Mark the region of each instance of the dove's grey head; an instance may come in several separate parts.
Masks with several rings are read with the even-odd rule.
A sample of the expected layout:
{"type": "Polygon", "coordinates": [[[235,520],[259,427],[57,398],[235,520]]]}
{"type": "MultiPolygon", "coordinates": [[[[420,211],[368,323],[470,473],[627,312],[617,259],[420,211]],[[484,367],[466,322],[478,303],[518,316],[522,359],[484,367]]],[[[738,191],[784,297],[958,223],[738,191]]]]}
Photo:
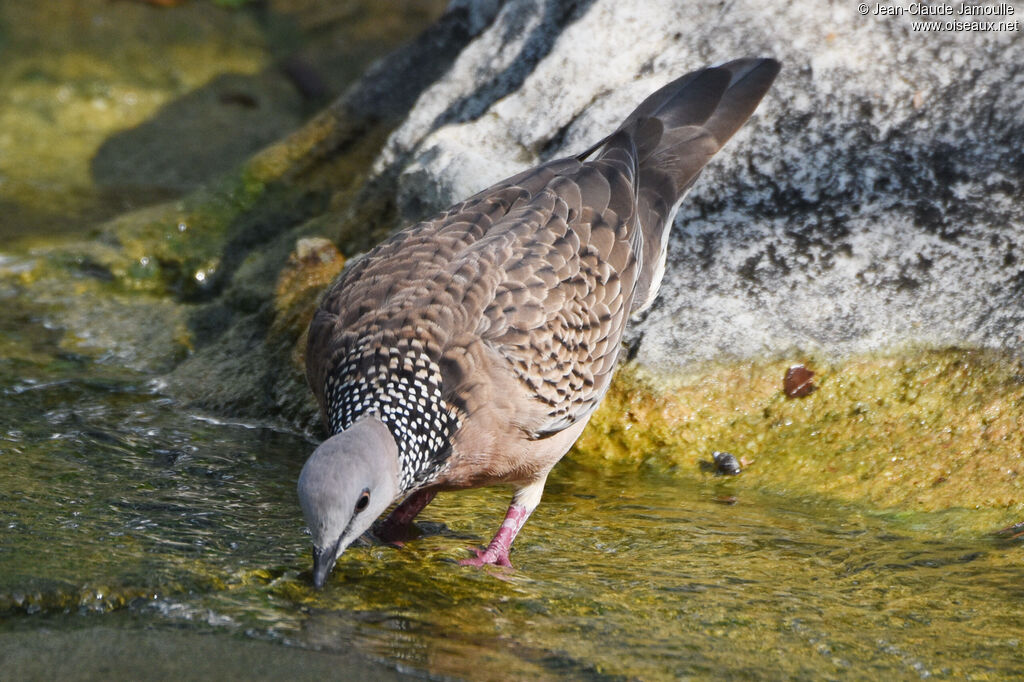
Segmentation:
{"type": "Polygon", "coordinates": [[[362,535],[399,495],[399,467],[397,446],[389,430],[378,417],[370,415],[359,419],[347,429],[327,439],[317,448],[304,465],[298,484],[299,500],[314,543],[314,584],[318,589],[325,583],[337,559],[354,540],[362,535]]]}

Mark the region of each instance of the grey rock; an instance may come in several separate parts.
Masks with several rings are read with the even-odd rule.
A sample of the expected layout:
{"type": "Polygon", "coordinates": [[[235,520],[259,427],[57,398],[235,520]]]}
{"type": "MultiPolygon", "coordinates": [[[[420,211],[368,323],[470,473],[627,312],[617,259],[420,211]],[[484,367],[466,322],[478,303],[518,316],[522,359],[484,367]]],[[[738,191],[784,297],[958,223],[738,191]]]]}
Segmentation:
{"type": "Polygon", "coordinates": [[[401,218],[414,221],[539,161],[578,152],[604,135],[649,92],[689,69],[746,55],[774,56],[784,62],[783,72],[760,109],[701,177],[677,218],[661,299],[632,330],[636,359],[651,367],[674,369],[712,358],[775,355],[799,350],[835,355],[913,344],[1024,348],[1024,204],[1020,198],[1024,163],[1024,46],[1019,31],[915,31],[916,17],[860,16],[855,4],[825,5],[809,0],[770,5],[750,0],[728,3],[508,0],[484,31],[465,47],[445,74],[424,92],[375,162],[375,174],[392,178],[401,218]]]}

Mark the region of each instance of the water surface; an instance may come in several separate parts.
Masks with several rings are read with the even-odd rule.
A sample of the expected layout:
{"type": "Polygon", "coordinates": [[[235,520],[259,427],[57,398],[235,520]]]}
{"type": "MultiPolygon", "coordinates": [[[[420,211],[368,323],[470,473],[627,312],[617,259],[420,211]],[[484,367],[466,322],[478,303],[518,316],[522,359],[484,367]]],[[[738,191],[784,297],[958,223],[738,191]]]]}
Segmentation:
{"type": "Polygon", "coordinates": [[[0,495],[5,537],[0,548],[0,652],[9,660],[30,641],[37,656],[34,671],[64,669],[63,647],[87,661],[125,640],[172,650],[194,647],[190,635],[214,636],[231,656],[242,658],[253,642],[280,647],[288,661],[327,655],[385,662],[393,671],[437,673],[474,679],[738,677],[779,678],[899,677],[1010,678],[1024,673],[1024,575],[1019,546],[992,538],[948,538],[941,515],[882,515],[821,500],[769,496],[745,489],[740,479],[684,478],[633,471],[596,473],[568,461],[561,464],[513,553],[516,570],[478,570],[456,565],[470,546],[484,542],[500,521],[508,496],[498,489],[442,496],[422,514],[421,537],[402,548],[369,544],[347,551],[323,592],[309,588],[309,551],[293,489],[297,474],[313,443],[303,436],[267,425],[234,423],[185,409],[161,394],[154,379],[59,351],[55,333],[24,318],[1,331],[8,352],[0,364],[0,495]]]}

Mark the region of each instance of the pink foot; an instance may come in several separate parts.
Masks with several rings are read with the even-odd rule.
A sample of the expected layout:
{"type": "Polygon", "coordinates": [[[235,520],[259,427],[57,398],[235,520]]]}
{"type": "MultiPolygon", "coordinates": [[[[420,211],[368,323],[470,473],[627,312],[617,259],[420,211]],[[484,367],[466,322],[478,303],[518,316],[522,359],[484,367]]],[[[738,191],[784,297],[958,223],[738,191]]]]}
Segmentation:
{"type": "Polygon", "coordinates": [[[531,510],[517,504],[513,502],[509,507],[504,521],[492,540],[486,550],[475,550],[476,557],[458,561],[462,565],[479,567],[488,564],[512,568],[509,556],[509,551],[516,536],[530,514],[531,510]]]}
{"type": "Polygon", "coordinates": [[[492,552],[490,546],[487,550],[475,549],[470,549],[477,555],[473,558],[463,559],[458,562],[460,565],[467,566],[481,567],[488,564],[493,565],[510,568],[512,567],[507,550],[504,552],[492,552]]]}

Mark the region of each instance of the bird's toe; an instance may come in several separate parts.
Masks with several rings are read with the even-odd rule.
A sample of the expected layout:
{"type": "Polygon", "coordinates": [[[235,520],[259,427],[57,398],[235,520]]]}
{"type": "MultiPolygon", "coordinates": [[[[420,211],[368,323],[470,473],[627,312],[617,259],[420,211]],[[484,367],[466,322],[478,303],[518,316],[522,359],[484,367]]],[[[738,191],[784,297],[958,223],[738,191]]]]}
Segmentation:
{"type": "Polygon", "coordinates": [[[475,553],[474,557],[460,560],[459,564],[465,566],[481,567],[485,565],[492,565],[509,568],[512,568],[509,556],[507,552],[496,552],[490,549],[484,550],[476,548],[470,549],[475,553]]]}

